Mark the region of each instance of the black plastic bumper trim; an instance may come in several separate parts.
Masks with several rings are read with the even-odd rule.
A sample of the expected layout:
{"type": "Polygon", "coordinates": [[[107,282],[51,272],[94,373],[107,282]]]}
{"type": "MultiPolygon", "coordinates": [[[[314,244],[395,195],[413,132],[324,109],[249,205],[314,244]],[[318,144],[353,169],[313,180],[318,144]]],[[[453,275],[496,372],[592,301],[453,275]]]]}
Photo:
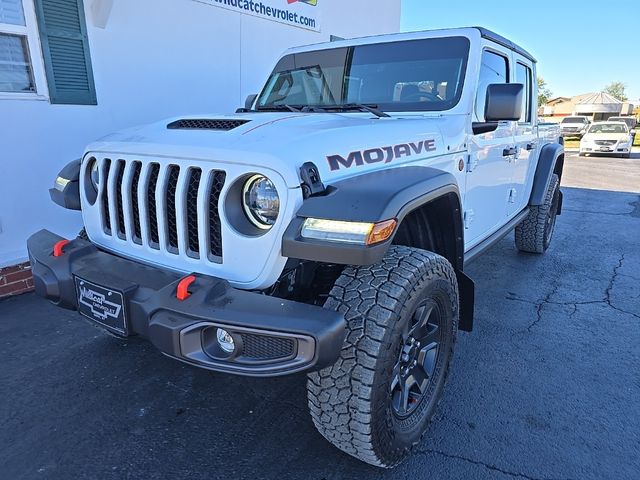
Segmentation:
{"type": "Polygon", "coordinates": [[[80,172],[81,160],[78,159],[68,163],[59,173],[57,176],[68,183],[61,185],[57,185],[49,190],[50,197],[53,202],[67,209],[74,210],[80,210],[79,176],[80,172]]]}
{"type": "Polygon", "coordinates": [[[165,354],[204,368],[246,375],[269,377],[323,368],[335,362],[340,354],[346,333],[346,324],[343,316],[338,313],[315,306],[268,296],[234,288],[225,280],[210,276],[196,275],[197,279],[190,287],[191,296],[180,302],[176,297],[176,287],[183,274],[138,263],[100,250],[87,240],[76,239],[67,244],[61,257],[52,257],[52,247],[61,237],[46,230],[41,230],[29,238],[28,245],[36,293],[61,307],[76,310],[77,304],[74,276],[124,293],[130,333],[147,338],[165,354]],[[198,324],[224,325],[227,330],[253,330],[263,335],[290,336],[299,341],[306,338],[304,363],[299,357],[268,365],[236,365],[231,361],[226,364],[186,355],[181,344],[181,332],[198,324]]]}

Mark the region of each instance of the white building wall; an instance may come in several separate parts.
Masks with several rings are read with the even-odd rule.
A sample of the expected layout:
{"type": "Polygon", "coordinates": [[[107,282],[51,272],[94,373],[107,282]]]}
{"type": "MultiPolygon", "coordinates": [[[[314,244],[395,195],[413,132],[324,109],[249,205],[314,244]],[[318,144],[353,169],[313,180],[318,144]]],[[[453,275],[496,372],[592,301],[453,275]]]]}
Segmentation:
{"type": "MultiPolygon", "coordinates": [[[[0,97],[0,267],[26,260],[25,242],[29,235],[43,227],[72,239],[81,227],[80,213],[64,210],[50,201],[48,192],[58,171],[70,160],[80,157],[86,144],[115,130],[180,114],[228,112],[243,105],[246,95],[258,92],[278,56],[288,47],[326,41],[331,34],[346,38],[399,31],[401,0],[319,0],[317,8],[321,9],[321,33],[242,14],[190,0],[84,0],[92,63],[98,102],[97,106],[52,105],[46,100],[11,100],[0,97]],[[94,2],[113,2],[104,30],[96,26],[91,12],[94,2]]],[[[30,0],[23,0],[26,8],[33,8],[30,0]]]]}

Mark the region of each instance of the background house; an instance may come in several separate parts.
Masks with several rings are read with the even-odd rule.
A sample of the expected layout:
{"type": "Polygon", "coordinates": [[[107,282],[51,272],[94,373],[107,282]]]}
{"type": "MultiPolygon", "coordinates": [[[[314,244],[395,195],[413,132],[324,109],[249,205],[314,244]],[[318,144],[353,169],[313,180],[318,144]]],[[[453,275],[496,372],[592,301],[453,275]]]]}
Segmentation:
{"type": "Polygon", "coordinates": [[[258,92],[279,55],[288,47],[326,41],[333,35],[344,38],[394,32],[400,28],[400,0],[377,1],[374,8],[369,0],[0,0],[0,267],[10,267],[0,270],[0,296],[29,286],[26,265],[13,267],[26,261],[25,241],[30,234],[43,227],[70,238],[74,237],[81,227],[80,213],[63,210],[50,201],[48,191],[61,167],[74,158],[79,158],[88,143],[115,130],[176,115],[233,111],[244,104],[245,95],[258,92]]]}
{"type": "Polygon", "coordinates": [[[612,116],[627,115],[633,115],[633,104],[621,101],[604,92],[591,92],[571,97],[557,97],[550,100],[546,105],[542,106],[539,113],[548,120],[560,120],[564,117],[574,115],[588,116],[592,121],[605,120],[612,116]]]}

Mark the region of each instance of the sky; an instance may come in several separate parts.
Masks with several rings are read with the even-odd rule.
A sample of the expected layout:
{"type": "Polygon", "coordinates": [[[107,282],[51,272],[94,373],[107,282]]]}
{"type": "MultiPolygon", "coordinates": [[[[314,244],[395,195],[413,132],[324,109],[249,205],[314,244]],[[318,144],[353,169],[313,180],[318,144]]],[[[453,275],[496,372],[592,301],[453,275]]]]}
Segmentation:
{"type": "Polygon", "coordinates": [[[640,0],[615,0],[611,2],[588,0],[537,0],[533,1],[479,0],[447,0],[442,2],[426,0],[402,0],[401,31],[409,31],[466,26],[483,26],[510,39],[531,53],[537,60],[538,75],[544,78],[554,96],[571,96],[601,90],[612,81],[621,81],[626,84],[627,95],[631,101],[640,99],[640,0]]]}

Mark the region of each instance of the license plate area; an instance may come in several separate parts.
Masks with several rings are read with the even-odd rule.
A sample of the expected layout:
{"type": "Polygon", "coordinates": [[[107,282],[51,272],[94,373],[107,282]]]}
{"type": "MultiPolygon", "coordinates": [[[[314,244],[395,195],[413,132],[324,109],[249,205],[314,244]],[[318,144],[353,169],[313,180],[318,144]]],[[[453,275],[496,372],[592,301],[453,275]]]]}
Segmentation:
{"type": "Polygon", "coordinates": [[[112,332],[124,336],[128,335],[128,329],[125,312],[124,295],[121,291],[110,289],[76,276],[75,283],[78,301],[78,309],[79,313],[112,332]]]}
{"type": "Polygon", "coordinates": [[[600,151],[605,152],[610,152],[612,149],[609,147],[600,147],[600,151]]]}

